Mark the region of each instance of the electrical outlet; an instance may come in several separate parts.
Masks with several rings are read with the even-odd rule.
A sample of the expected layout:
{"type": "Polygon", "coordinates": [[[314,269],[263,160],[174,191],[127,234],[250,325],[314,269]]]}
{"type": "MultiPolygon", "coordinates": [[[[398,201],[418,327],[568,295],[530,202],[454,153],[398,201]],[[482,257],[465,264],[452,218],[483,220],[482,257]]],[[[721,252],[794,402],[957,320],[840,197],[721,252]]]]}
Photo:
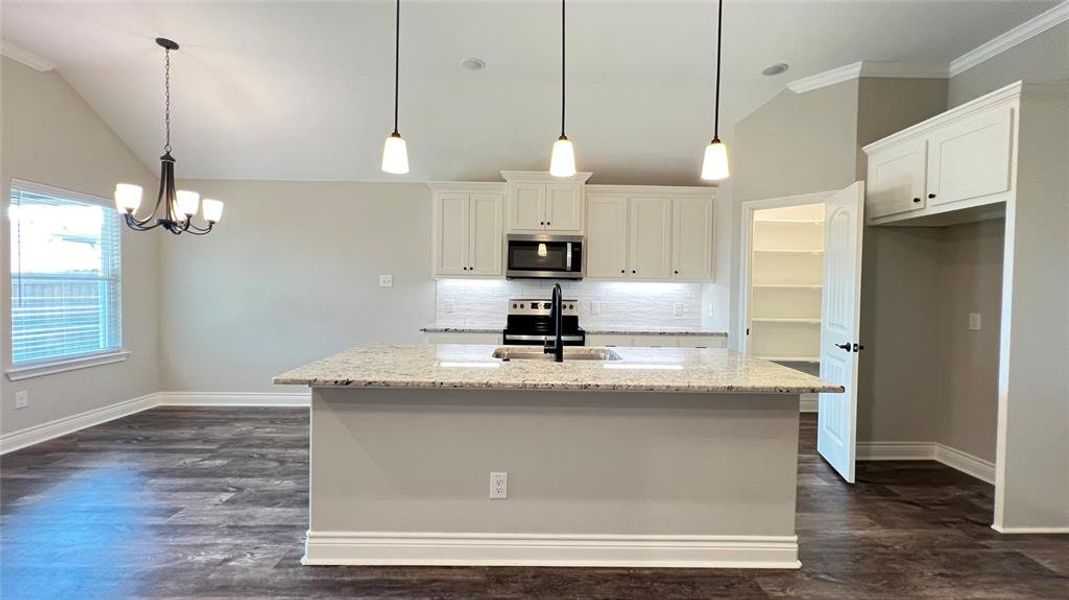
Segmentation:
{"type": "Polygon", "coordinates": [[[20,409],[27,408],[29,404],[29,398],[28,391],[16,391],[15,398],[15,409],[20,409]]]}
{"type": "Polygon", "coordinates": [[[507,472],[490,472],[490,499],[507,499],[507,488],[508,476],[507,472]]]}
{"type": "Polygon", "coordinates": [[[445,313],[450,314],[454,313],[456,309],[455,301],[446,301],[444,304],[444,309],[445,313]]]}
{"type": "Polygon", "coordinates": [[[592,316],[599,316],[601,312],[601,302],[597,301],[590,301],[590,311],[592,316]]]}
{"type": "Polygon", "coordinates": [[[393,283],[392,275],[388,274],[383,274],[379,276],[379,286],[387,288],[392,287],[393,283]]]}
{"type": "Polygon", "coordinates": [[[977,331],[981,330],[981,313],[969,313],[969,322],[968,326],[969,330],[977,331]]]}
{"type": "Polygon", "coordinates": [[[683,317],[683,304],[678,302],[673,304],[673,315],[676,317],[683,317]]]}

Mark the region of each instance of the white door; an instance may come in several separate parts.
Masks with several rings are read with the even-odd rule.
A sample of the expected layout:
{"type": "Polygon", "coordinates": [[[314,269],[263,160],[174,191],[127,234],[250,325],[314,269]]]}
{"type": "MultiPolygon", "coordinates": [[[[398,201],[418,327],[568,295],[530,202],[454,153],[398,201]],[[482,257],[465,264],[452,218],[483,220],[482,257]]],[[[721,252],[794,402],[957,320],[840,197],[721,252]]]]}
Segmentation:
{"type": "Polygon", "coordinates": [[[821,324],[820,377],[845,387],[845,393],[823,393],[819,395],[818,420],[818,452],[847,482],[854,483],[857,404],[858,353],[861,349],[859,335],[862,238],[863,230],[864,182],[857,182],[825,200],[825,253],[821,324]]]}
{"type": "Polygon", "coordinates": [[[531,184],[518,183],[512,186],[510,193],[510,230],[540,230],[544,228],[545,197],[546,185],[537,183],[531,184]]]}
{"type": "Polygon", "coordinates": [[[470,218],[468,226],[469,230],[469,261],[467,266],[469,274],[497,276],[502,274],[501,263],[503,238],[501,230],[501,214],[502,198],[500,194],[486,193],[473,193],[470,195],[469,210],[470,218]]]}
{"type": "Polygon", "coordinates": [[[673,223],[672,250],[672,278],[682,280],[707,280],[712,278],[713,213],[713,201],[709,198],[674,198],[673,203],[672,219],[673,223]]]}
{"type": "Polygon", "coordinates": [[[569,232],[578,232],[582,230],[581,184],[567,183],[569,184],[546,184],[545,230],[569,232]]]}
{"type": "Polygon", "coordinates": [[[1001,107],[971,117],[958,123],[941,128],[933,133],[930,140],[927,197],[927,205],[937,205],[1004,192],[1009,189],[1012,151],[1012,108],[1001,107]]]}
{"type": "Polygon", "coordinates": [[[588,199],[588,217],[585,255],[587,277],[616,279],[627,277],[628,201],[626,197],[599,196],[591,195],[588,199]]]}
{"type": "Polygon", "coordinates": [[[927,160],[927,143],[924,139],[906,142],[880,151],[869,157],[867,182],[869,186],[867,216],[871,219],[926,208],[925,179],[927,160]]]}
{"type": "Polygon", "coordinates": [[[671,251],[670,241],[671,237],[671,199],[666,197],[636,197],[631,199],[630,217],[629,274],[631,278],[648,279],[668,279],[670,275],[671,251]]]}
{"type": "Polygon", "coordinates": [[[438,194],[437,201],[438,218],[436,275],[463,275],[468,273],[468,200],[468,193],[450,192],[438,194]]]}

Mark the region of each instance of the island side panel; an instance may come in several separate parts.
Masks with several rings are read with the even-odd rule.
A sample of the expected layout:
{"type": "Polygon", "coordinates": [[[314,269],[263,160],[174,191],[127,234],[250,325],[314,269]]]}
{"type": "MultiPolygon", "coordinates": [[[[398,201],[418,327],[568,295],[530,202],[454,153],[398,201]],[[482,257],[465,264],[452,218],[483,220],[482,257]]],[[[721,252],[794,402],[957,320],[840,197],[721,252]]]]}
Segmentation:
{"type": "Polygon", "coordinates": [[[620,564],[676,566],[796,566],[795,519],[799,395],[715,394],[416,389],[315,388],[312,401],[309,564],[620,564]],[[490,471],[508,471],[508,499],[489,500],[490,471]],[[591,552],[571,551],[575,545],[598,547],[591,552]],[[768,546],[769,552],[746,550],[751,545],[768,546]],[[531,549],[532,540],[547,547],[531,549]],[[704,551],[687,550],[690,542],[704,551]],[[626,548],[617,553],[606,545],[626,548]]]}

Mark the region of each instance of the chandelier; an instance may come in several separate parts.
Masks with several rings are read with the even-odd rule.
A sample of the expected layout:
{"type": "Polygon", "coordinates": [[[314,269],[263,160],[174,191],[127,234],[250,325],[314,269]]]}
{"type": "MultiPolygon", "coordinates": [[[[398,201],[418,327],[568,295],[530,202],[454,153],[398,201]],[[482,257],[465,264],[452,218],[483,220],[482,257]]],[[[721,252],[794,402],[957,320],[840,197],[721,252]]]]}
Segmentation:
{"type": "Polygon", "coordinates": [[[191,190],[175,190],[174,159],[171,154],[170,77],[170,52],[179,48],[177,42],[164,38],[156,38],[155,42],[165,50],[165,137],[164,154],[160,157],[161,166],[158,196],[152,212],[139,219],[135,214],[142,202],[142,187],[133,184],[118,183],[115,188],[114,197],[117,207],[129,227],[140,232],[161,227],[176,235],[188,232],[195,235],[206,235],[221,218],[223,207],[223,201],[205,198],[202,202],[199,194],[191,190]],[[205,225],[201,226],[194,225],[192,221],[200,209],[205,225]]]}

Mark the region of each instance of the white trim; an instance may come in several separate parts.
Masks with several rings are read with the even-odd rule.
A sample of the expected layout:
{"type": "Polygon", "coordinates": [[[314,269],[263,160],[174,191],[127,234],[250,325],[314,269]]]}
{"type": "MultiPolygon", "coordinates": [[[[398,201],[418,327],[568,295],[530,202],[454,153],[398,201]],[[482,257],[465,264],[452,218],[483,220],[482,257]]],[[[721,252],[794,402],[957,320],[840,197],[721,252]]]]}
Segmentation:
{"type": "Polygon", "coordinates": [[[546,183],[563,183],[567,182],[584,183],[592,176],[592,172],[578,172],[571,176],[567,177],[556,177],[547,172],[539,171],[524,171],[502,170],[498,172],[505,181],[510,183],[521,182],[546,183]]]}
{"type": "Polygon", "coordinates": [[[715,185],[705,186],[681,186],[647,185],[599,184],[587,184],[585,188],[586,194],[613,195],[642,195],[646,194],[657,195],[667,195],[677,197],[691,196],[716,199],[719,195],[720,187],[715,185]]]}
{"type": "Polygon", "coordinates": [[[817,413],[819,405],[819,394],[800,394],[800,413],[817,413]]]}
{"type": "Polygon", "coordinates": [[[306,551],[302,563],[306,565],[401,565],[615,567],[745,568],[799,569],[797,536],[608,535],[405,532],[344,532],[311,530],[307,532],[306,551]]]}
{"type": "Polygon", "coordinates": [[[955,59],[950,62],[948,71],[951,77],[958,75],[984,62],[1069,20],[1069,0],[1055,6],[1035,17],[986,42],[955,59]]]}
{"type": "Polygon", "coordinates": [[[856,460],[884,461],[889,460],[933,460],[990,484],[995,485],[995,464],[989,461],[955,448],[936,442],[857,442],[856,460]]]}
{"type": "Polygon", "coordinates": [[[948,75],[948,71],[945,67],[894,62],[880,61],[861,61],[835,68],[787,83],[786,87],[796,94],[800,94],[830,86],[862,77],[881,78],[906,78],[945,79],[948,75]]]}
{"type": "Polygon", "coordinates": [[[131,415],[157,406],[157,394],[149,394],[140,397],[55,420],[6,434],[0,436],[0,454],[4,454],[113,420],[131,415]]]}
{"type": "Polygon", "coordinates": [[[5,40],[0,40],[0,54],[34,69],[40,72],[48,72],[56,69],[55,64],[25,49],[11,43],[5,40]]]}
{"type": "Polygon", "coordinates": [[[277,407],[310,407],[311,392],[267,393],[224,392],[197,392],[171,391],[158,393],[158,405],[165,406],[254,406],[277,407]]]}
{"type": "Polygon", "coordinates": [[[49,185],[27,180],[11,178],[9,188],[22,190],[37,194],[61,198],[67,200],[89,203],[103,206],[107,208],[115,209],[115,204],[113,200],[93,194],[49,185]]]}
{"type": "Polygon", "coordinates": [[[11,381],[17,381],[82,369],[126,361],[131,352],[123,350],[119,350],[78,357],[48,361],[22,366],[11,367],[6,372],[7,378],[11,381]]]}
{"type": "Polygon", "coordinates": [[[1002,534],[1069,534],[1069,526],[1047,527],[1000,527],[992,524],[991,528],[1002,534]]]}

